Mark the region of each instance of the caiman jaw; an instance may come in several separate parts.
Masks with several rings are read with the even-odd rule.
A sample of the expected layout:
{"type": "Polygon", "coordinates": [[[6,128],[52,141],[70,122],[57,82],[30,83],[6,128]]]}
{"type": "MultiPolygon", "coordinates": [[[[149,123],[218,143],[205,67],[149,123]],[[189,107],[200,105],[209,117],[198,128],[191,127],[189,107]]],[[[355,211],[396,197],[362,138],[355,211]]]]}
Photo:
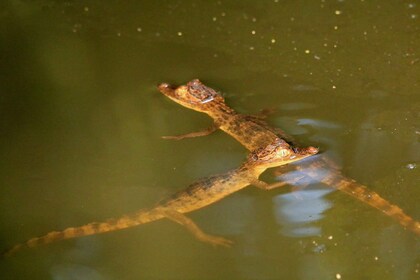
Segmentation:
{"type": "Polygon", "coordinates": [[[299,147],[293,147],[292,149],[294,152],[294,156],[293,154],[290,158],[290,162],[291,162],[306,158],[313,155],[317,154],[319,151],[319,149],[312,146],[310,146],[308,147],[303,148],[299,147]]]}
{"type": "Polygon", "coordinates": [[[177,103],[178,103],[185,107],[196,110],[193,103],[187,99],[186,99],[184,95],[180,94],[184,91],[186,91],[186,86],[183,86],[175,87],[167,83],[162,83],[158,85],[158,87],[159,91],[169,98],[177,103]]]}
{"type": "Polygon", "coordinates": [[[320,151],[316,148],[311,146],[303,148],[292,148],[294,152],[294,154],[290,156],[289,162],[292,162],[303,159],[310,156],[317,154],[320,151]]]}
{"type": "Polygon", "coordinates": [[[317,154],[319,151],[319,149],[312,146],[307,147],[303,148],[297,147],[293,147],[294,152],[297,154],[304,156],[308,156],[317,154]]]}

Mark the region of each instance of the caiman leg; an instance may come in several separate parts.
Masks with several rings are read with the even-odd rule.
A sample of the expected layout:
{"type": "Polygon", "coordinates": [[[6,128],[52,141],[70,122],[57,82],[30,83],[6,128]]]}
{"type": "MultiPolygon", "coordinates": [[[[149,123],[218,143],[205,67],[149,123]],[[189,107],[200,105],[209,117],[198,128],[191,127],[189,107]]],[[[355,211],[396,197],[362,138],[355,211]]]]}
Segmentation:
{"type": "Polygon", "coordinates": [[[258,113],[251,115],[254,116],[256,118],[261,119],[265,119],[269,116],[276,112],[276,109],[272,108],[261,109],[258,113]]]}
{"type": "Polygon", "coordinates": [[[279,187],[283,187],[288,185],[292,185],[302,179],[305,176],[297,176],[297,177],[290,180],[285,181],[281,181],[270,184],[267,183],[259,180],[254,180],[250,183],[253,183],[251,184],[261,189],[266,190],[271,190],[279,187]]]}
{"type": "MultiPolygon", "coordinates": [[[[216,131],[219,127],[220,126],[215,123],[214,122],[211,126],[201,131],[193,132],[179,135],[169,136],[162,136],[161,138],[165,139],[174,140],[181,140],[181,139],[197,137],[206,136],[211,134],[216,131]]],[[[266,118],[276,110],[273,109],[263,109],[258,113],[254,115],[250,115],[247,117],[259,119],[264,119],[266,118]]]]}
{"type": "Polygon", "coordinates": [[[214,132],[218,129],[218,125],[214,124],[212,124],[212,125],[204,130],[180,135],[170,136],[162,136],[163,139],[180,140],[186,138],[190,138],[204,136],[208,135],[214,132]]]}
{"type": "Polygon", "coordinates": [[[164,211],[165,217],[186,227],[195,237],[201,241],[209,243],[213,245],[221,245],[226,247],[230,247],[233,242],[229,240],[222,237],[209,235],[205,233],[189,218],[181,213],[174,210],[168,209],[164,211]]]}
{"type": "Polygon", "coordinates": [[[274,168],[273,174],[276,176],[279,176],[285,173],[287,173],[293,171],[299,171],[305,174],[305,173],[312,172],[315,177],[316,175],[316,171],[322,169],[331,170],[336,172],[341,173],[341,167],[336,164],[338,163],[336,163],[329,158],[325,156],[322,156],[317,159],[314,157],[311,162],[303,162],[303,164],[297,165],[285,165],[274,168]]]}

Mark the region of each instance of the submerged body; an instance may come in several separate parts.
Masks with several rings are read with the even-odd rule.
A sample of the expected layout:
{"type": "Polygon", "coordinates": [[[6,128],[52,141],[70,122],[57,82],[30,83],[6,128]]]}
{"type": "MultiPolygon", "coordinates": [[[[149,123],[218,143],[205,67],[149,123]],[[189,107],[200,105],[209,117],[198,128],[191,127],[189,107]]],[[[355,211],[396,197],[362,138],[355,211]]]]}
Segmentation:
{"type": "Polygon", "coordinates": [[[97,234],[128,228],[164,218],[167,218],[183,225],[200,240],[211,244],[229,246],[232,242],[222,237],[209,235],[201,231],[199,227],[183,213],[188,213],[212,204],[233,193],[249,185],[254,185],[267,190],[271,187],[264,182],[258,180],[258,178],[266,169],[313,155],[319,151],[315,148],[311,147],[300,149],[292,149],[286,142],[281,139],[276,139],[263,148],[257,150],[249,155],[246,161],[238,168],[222,174],[204,178],[192,184],[187,188],[158,203],[154,208],[140,210],[130,215],[125,215],[119,218],[107,220],[103,222],[94,222],[78,227],[71,227],[61,231],[54,231],[42,236],[33,238],[23,243],[17,245],[6,251],[3,255],[8,256],[25,247],[31,248],[61,240],[97,234]]]}
{"type": "MultiPolygon", "coordinates": [[[[214,90],[206,86],[196,79],[184,85],[175,88],[165,83],[159,85],[158,87],[161,92],[172,100],[183,106],[209,115],[214,121],[214,125],[208,129],[201,132],[196,132],[178,136],[164,137],[170,139],[180,139],[184,138],[208,135],[217,129],[220,129],[232,136],[250,151],[263,147],[278,137],[283,139],[293,146],[293,140],[281,130],[270,126],[260,117],[239,114],[225,104],[224,98],[214,90]]],[[[391,217],[408,229],[420,236],[420,223],[404,213],[401,208],[388,202],[377,194],[366,187],[344,176],[337,170],[331,167],[327,159],[325,158],[311,164],[310,168],[314,172],[305,172],[304,175],[344,192],[366,203],[371,206],[380,210],[385,214],[391,217]],[[316,170],[322,167],[330,170],[320,177],[316,170]]]]}

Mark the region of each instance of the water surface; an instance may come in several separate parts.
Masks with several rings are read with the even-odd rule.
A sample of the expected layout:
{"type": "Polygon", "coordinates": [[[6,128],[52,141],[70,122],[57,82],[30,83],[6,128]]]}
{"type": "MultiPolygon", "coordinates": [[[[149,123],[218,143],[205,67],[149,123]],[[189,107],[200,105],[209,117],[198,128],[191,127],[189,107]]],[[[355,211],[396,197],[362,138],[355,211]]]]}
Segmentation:
{"type": "MultiPolygon", "coordinates": [[[[196,78],[224,93],[227,103],[240,112],[253,113],[265,108],[276,109],[267,121],[293,134],[303,145],[314,145],[333,158],[346,175],[368,186],[415,218],[419,219],[419,150],[420,69],[419,4],[415,1],[274,1],[111,1],[6,1],[0,14],[0,113],[1,152],[0,175],[1,248],[47,232],[116,216],[145,207],[203,177],[235,168],[246,158],[247,151],[221,131],[207,137],[177,141],[162,140],[160,136],[196,131],[212,123],[206,116],[187,110],[168,100],[156,90],[159,82],[181,84],[196,78]]],[[[420,267],[419,238],[379,212],[345,195],[316,183],[293,193],[290,187],[266,192],[251,187],[216,204],[190,215],[206,232],[226,237],[236,242],[231,249],[215,248],[197,241],[182,227],[169,221],[162,221],[118,232],[66,241],[23,252],[0,262],[1,279],[340,279],[417,279],[420,267]]],[[[275,179],[268,173],[263,176],[267,180],[275,179]]]]}

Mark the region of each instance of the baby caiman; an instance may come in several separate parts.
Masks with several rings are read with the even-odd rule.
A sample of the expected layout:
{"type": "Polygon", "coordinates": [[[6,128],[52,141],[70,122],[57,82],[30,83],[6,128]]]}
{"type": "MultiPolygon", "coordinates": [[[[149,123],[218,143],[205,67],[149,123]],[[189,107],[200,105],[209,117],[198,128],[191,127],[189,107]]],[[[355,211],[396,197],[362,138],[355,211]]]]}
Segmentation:
{"type": "MultiPolygon", "coordinates": [[[[172,139],[181,139],[191,137],[202,136],[210,134],[219,128],[233,137],[250,151],[263,147],[278,137],[283,139],[288,142],[291,146],[294,146],[293,139],[281,130],[270,126],[261,117],[241,114],[236,112],[226,104],[223,96],[211,88],[206,86],[197,79],[189,82],[185,85],[174,87],[164,82],[158,86],[160,92],[182,106],[204,113],[210,116],[214,121],[213,125],[209,128],[199,132],[195,132],[177,136],[168,136],[163,138],[172,139]]],[[[341,172],[331,167],[329,159],[325,158],[313,162],[308,170],[313,170],[310,172],[305,172],[304,176],[307,176],[346,193],[371,206],[378,209],[398,222],[406,228],[420,235],[420,223],[404,213],[402,209],[379,196],[378,194],[353,180],[342,175],[341,172]],[[316,170],[320,170],[321,167],[330,171],[321,174],[317,174],[316,170]]]]}
{"type": "Polygon", "coordinates": [[[25,247],[30,248],[57,241],[108,232],[136,226],[161,219],[166,218],[185,226],[195,237],[202,241],[215,245],[229,246],[232,242],[222,237],[209,235],[203,232],[191,219],[183,214],[194,211],[214,203],[231,194],[244,188],[249,185],[254,185],[262,189],[268,190],[272,188],[269,184],[258,179],[260,175],[268,168],[274,167],[285,164],[316,154],[319,150],[313,147],[301,148],[296,148],[292,147],[286,142],[279,138],[275,138],[271,143],[249,154],[246,161],[239,167],[226,173],[204,178],[192,184],[187,188],[160,202],[152,208],[140,210],[132,214],[123,216],[119,218],[110,219],[103,222],[94,222],[78,227],[71,227],[61,231],[54,231],[42,236],[33,238],[6,251],[2,256],[8,256],[25,247]]]}

